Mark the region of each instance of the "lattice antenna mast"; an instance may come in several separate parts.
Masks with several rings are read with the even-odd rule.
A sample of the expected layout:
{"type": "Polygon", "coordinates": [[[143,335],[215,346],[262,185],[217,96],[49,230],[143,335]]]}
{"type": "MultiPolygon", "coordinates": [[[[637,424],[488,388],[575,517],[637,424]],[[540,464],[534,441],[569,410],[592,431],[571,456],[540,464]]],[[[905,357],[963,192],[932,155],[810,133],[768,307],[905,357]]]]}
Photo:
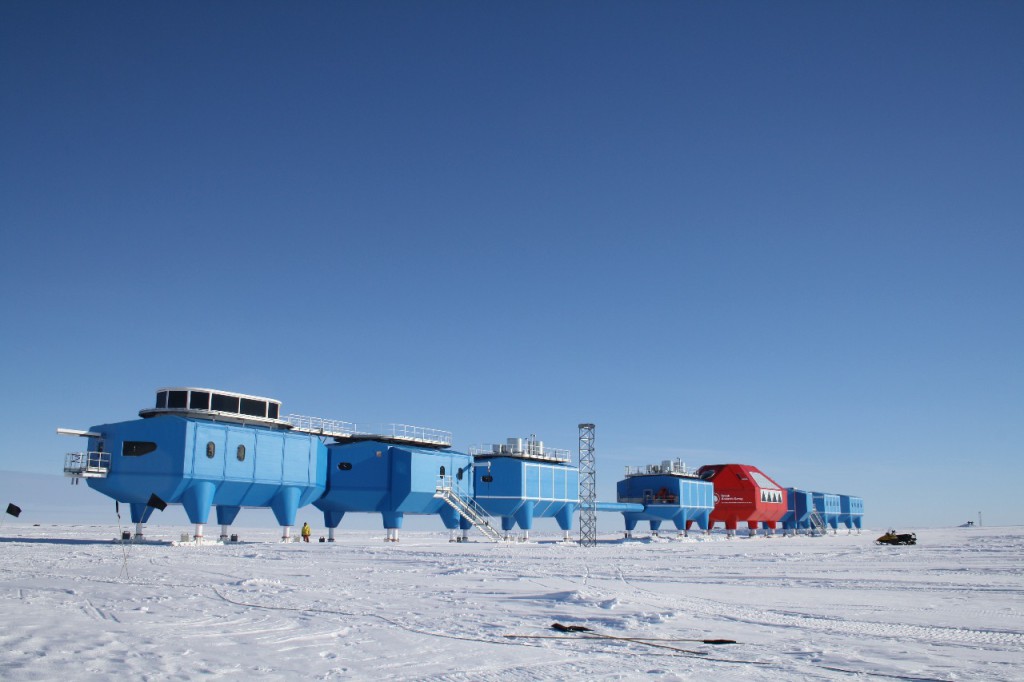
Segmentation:
{"type": "Polygon", "coordinates": [[[579,424],[579,458],[580,536],[580,546],[597,546],[597,506],[596,489],[595,444],[595,425],[589,423],[579,424]]]}

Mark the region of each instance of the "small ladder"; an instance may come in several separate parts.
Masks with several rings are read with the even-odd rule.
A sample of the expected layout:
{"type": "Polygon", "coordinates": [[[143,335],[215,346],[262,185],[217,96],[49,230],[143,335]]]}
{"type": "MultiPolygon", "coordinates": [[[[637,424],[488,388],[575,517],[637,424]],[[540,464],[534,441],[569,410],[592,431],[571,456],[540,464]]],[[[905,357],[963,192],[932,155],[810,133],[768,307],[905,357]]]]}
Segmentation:
{"type": "Polygon", "coordinates": [[[458,512],[465,518],[486,537],[493,542],[502,542],[502,534],[489,524],[487,512],[474,500],[459,489],[453,486],[451,477],[445,476],[439,478],[434,497],[441,499],[458,512]]]}
{"type": "Polygon", "coordinates": [[[826,535],[827,528],[824,520],[818,512],[817,510],[812,510],[809,516],[809,519],[813,529],[820,535],[822,536],[826,535]]]}

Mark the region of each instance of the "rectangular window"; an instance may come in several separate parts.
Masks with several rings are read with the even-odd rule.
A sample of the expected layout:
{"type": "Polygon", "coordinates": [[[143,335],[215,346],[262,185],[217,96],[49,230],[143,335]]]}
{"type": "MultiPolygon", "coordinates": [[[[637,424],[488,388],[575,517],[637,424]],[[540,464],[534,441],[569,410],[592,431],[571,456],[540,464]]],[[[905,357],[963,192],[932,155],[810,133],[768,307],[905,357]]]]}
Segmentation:
{"type": "Polygon", "coordinates": [[[168,402],[167,407],[170,409],[183,409],[187,407],[187,399],[188,391],[170,391],[168,395],[168,402]]]}
{"type": "Polygon", "coordinates": [[[157,400],[156,407],[159,409],[163,409],[167,407],[167,391],[162,391],[157,393],[157,400]]]}
{"type": "Polygon", "coordinates": [[[272,419],[279,419],[279,405],[275,403],[268,403],[268,417],[272,419]]]}
{"type": "Polygon", "coordinates": [[[257,417],[266,417],[266,402],[243,398],[241,402],[240,414],[257,417]]]}
{"type": "Polygon", "coordinates": [[[210,395],[208,392],[192,391],[190,397],[190,409],[209,410],[210,395]]]}
{"type": "Polygon", "coordinates": [[[237,414],[239,410],[239,398],[220,394],[212,394],[211,409],[217,411],[237,414]]]}
{"type": "Polygon", "coordinates": [[[135,441],[124,441],[122,451],[123,456],[141,456],[152,452],[157,449],[157,444],[153,442],[135,441]]]}

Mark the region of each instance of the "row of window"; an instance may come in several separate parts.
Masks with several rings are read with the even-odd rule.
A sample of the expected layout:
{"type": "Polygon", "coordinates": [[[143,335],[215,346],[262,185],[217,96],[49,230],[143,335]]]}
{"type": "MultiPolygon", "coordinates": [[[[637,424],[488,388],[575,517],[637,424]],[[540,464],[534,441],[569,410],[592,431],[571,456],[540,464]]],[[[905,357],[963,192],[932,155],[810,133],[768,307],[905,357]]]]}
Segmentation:
{"type": "MultiPolygon", "coordinates": [[[[216,447],[215,442],[211,441],[207,443],[206,450],[206,457],[213,459],[216,453],[216,447]]],[[[240,462],[245,460],[246,452],[245,446],[243,444],[239,444],[236,449],[236,457],[240,462]]]]}
{"type": "Polygon", "coordinates": [[[274,402],[197,390],[173,390],[157,392],[156,409],[187,409],[215,411],[246,416],[275,419],[279,419],[279,405],[274,402]]]}
{"type": "MultiPolygon", "coordinates": [[[[153,442],[143,441],[124,441],[122,448],[122,456],[142,456],[154,451],[157,449],[157,444],[153,442]]],[[[206,456],[211,459],[215,457],[216,451],[216,445],[212,440],[206,444],[206,456]]],[[[236,449],[236,457],[240,462],[245,460],[246,454],[246,449],[244,444],[239,444],[236,449]]]]}
{"type": "MultiPolygon", "coordinates": [[[[341,471],[348,471],[352,470],[353,466],[351,462],[343,461],[336,466],[341,471]]],[[[461,481],[467,469],[459,468],[456,473],[457,480],[461,481]]],[[[481,477],[482,482],[488,483],[493,482],[493,477],[488,474],[481,477]]],[[[441,466],[439,470],[439,475],[443,478],[446,474],[446,470],[444,466],[441,466]]]]}

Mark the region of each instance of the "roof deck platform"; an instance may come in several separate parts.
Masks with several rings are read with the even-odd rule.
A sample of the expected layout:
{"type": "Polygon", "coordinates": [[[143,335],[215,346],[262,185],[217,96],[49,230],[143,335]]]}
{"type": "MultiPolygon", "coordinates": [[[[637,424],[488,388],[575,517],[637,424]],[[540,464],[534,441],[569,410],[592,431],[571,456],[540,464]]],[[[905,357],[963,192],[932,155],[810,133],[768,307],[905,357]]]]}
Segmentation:
{"type": "Polygon", "coordinates": [[[139,410],[139,417],[149,418],[165,414],[215,421],[222,421],[261,426],[273,429],[283,429],[331,438],[338,442],[354,442],[372,440],[395,444],[410,445],[439,449],[450,448],[452,444],[452,432],[437,429],[400,424],[360,425],[352,422],[293,414],[280,415],[281,402],[270,398],[205,388],[185,387],[168,387],[157,389],[156,407],[139,410]]]}
{"type": "Polygon", "coordinates": [[[569,450],[548,447],[541,441],[532,437],[527,439],[521,438],[508,438],[506,444],[486,444],[481,447],[471,447],[468,453],[478,460],[483,460],[499,458],[509,458],[567,464],[571,462],[571,454],[569,450]]]}
{"type": "Polygon", "coordinates": [[[698,478],[696,471],[688,468],[679,458],[672,460],[664,460],[659,464],[652,464],[644,466],[633,467],[629,466],[625,466],[625,478],[640,476],[659,476],[668,475],[683,478],[698,478]]]}

